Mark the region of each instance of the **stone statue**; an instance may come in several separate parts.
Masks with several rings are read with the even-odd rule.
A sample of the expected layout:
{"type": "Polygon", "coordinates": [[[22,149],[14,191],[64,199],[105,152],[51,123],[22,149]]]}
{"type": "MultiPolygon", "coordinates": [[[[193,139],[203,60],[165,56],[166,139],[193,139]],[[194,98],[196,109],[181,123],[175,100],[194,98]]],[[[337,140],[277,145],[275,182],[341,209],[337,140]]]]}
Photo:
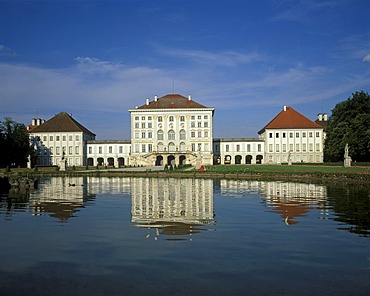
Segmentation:
{"type": "Polygon", "coordinates": [[[344,155],[344,167],[351,167],[352,161],[351,157],[349,155],[349,147],[348,142],[345,146],[344,155]]]}

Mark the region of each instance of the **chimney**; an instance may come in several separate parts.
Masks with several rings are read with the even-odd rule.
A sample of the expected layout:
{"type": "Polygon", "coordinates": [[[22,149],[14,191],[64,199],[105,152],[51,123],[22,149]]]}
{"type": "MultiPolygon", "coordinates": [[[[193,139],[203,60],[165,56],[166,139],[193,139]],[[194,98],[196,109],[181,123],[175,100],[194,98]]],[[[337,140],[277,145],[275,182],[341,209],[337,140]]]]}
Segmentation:
{"type": "Polygon", "coordinates": [[[158,98],[158,96],[156,94],[154,97],[154,101],[157,102],[158,98]]]}
{"type": "Polygon", "coordinates": [[[36,118],[33,118],[32,121],[32,125],[35,126],[36,124],[36,118]]]}
{"type": "Polygon", "coordinates": [[[323,115],[323,119],[324,121],[328,121],[328,117],[327,113],[324,113],[323,115]]]}
{"type": "Polygon", "coordinates": [[[192,99],[190,93],[188,96],[188,100],[191,101],[192,99]]]}
{"type": "Polygon", "coordinates": [[[149,98],[146,98],[146,105],[149,105],[149,98]]]}
{"type": "Polygon", "coordinates": [[[323,115],[324,114],[320,113],[318,115],[318,121],[322,121],[323,119],[323,115]]]}
{"type": "Polygon", "coordinates": [[[38,118],[36,120],[36,125],[39,126],[41,125],[41,120],[42,119],[38,118]]]}
{"type": "Polygon", "coordinates": [[[285,104],[283,109],[285,113],[286,110],[287,112],[287,106],[285,104]]]}

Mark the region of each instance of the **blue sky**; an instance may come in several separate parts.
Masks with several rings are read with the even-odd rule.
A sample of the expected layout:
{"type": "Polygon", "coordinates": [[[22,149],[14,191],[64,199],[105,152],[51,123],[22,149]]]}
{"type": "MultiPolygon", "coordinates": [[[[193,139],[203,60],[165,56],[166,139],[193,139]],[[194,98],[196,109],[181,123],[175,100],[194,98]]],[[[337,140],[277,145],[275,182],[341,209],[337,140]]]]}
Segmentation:
{"type": "Polygon", "coordinates": [[[33,117],[48,119],[62,111],[67,112],[97,135],[97,139],[130,139],[129,109],[145,103],[145,98],[153,99],[154,95],[162,96],[169,93],[190,94],[195,101],[216,109],[214,117],[214,137],[257,137],[257,132],[282,110],[286,104],[313,120],[321,111],[329,114],[336,104],[350,97],[352,93],[361,90],[370,91],[370,2],[366,0],[302,0],[216,1],[188,0],[132,1],[0,1],[0,118],[7,116],[28,125],[33,117]]]}

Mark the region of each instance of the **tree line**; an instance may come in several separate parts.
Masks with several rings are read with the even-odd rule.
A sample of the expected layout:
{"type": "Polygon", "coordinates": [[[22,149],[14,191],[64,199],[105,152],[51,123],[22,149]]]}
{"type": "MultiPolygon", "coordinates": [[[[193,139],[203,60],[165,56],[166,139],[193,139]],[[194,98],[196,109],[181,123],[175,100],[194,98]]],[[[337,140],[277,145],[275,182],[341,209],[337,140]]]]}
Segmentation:
{"type": "MultiPolygon", "coordinates": [[[[370,96],[367,92],[359,91],[352,94],[352,96],[346,100],[336,104],[328,121],[326,132],[324,155],[325,162],[338,162],[343,161],[344,153],[344,149],[347,143],[349,146],[349,154],[354,162],[370,162],[370,96]]],[[[5,117],[3,121],[0,121],[0,167],[11,166],[26,166],[29,154],[34,152],[30,145],[28,132],[24,124],[16,122],[9,117],[5,117]]]]}

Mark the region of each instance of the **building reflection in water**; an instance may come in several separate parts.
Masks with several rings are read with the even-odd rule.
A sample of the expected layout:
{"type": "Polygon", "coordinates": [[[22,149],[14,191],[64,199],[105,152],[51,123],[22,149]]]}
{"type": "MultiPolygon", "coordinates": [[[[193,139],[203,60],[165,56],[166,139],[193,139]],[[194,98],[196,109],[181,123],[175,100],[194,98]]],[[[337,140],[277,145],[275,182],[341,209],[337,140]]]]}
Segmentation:
{"type": "Polygon", "coordinates": [[[302,183],[267,181],[248,181],[226,180],[221,180],[220,186],[222,195],[228,196],[228,195],[237,197],[249,193],[255,192],[261,195],[266,205],[270,207],[272,211],[281,215],[283,222],[289,225],[300,223],[294,219],[306,215],[311,210],[316,209],[320,209],[320,217],[324,219],[328,215],[327,196],[327,190],[326,186],[314,184],[302,183]]]}
{"type": "Polygon", "coordinates": [[[73,217],[76,212],[85,207],[86,202],[93,200],[95,195],[88,194],[87,183],[87,177],[55,177],[41,180],[38,190],[34,191],[30,193],[29,206],[35,215],[41,215],[45,213],[52,217],[59,219],[60,222],[66,222],[69,218],[73,217]]]}
{"type": "Polygon", "coordinates": [[[132,209],[131,207],[132,221],[136,227],[147,228],[146,239],[152,238],[157,239],[161,235],[166,236],[165,239],[175,240],[180,239],[191,239],[191,236],[204,230],[209,230],[209,226],[214,224],[213,191],[213,180],[179,178],[131,178],[132,202],[132,209]]]}

